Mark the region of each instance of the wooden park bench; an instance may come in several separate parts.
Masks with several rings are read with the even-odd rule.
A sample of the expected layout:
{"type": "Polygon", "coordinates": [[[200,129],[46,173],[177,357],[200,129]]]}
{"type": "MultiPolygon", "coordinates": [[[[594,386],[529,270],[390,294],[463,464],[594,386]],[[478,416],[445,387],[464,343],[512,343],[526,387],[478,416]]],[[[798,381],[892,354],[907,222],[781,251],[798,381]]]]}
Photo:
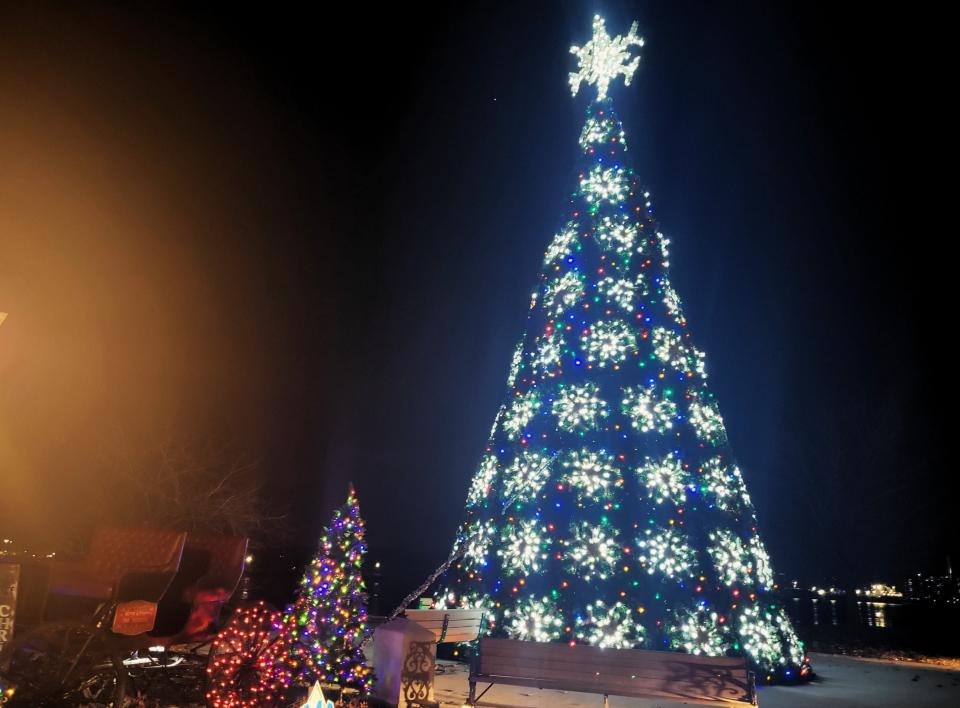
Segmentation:
{"type": "Polygon", "coordinates": [[[436,638],[436,643],[447,643],[470,642],[477,640],[484,629],[484,611],[476,609],[413,610],[408,608],[405,612],[406,617],[422,627],[432,632],[436,638]]]}
{"type": "Polygon", "coordinates": [[[602,694],[606,708],[609,694],[716,706],[757,705],[754,673],[748,670],[745,660],[739,657],[706,657],[675,652],[601,648],[590,646],[483,638],[479,642],[479,651],[474,654],[470,669],[468,705],[474,706],[494,683],[578,692],[602,694]],[[477,681],[490,683],[479,696],[475,695],[477,681]]]}

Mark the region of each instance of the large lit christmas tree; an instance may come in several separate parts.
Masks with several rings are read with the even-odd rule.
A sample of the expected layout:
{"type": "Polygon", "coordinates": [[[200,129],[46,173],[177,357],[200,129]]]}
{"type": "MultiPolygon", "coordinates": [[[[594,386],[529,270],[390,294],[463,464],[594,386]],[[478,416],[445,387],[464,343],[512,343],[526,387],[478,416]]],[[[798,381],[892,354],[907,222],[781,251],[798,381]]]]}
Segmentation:
{"type": "Polygon", "coordinates": [[[365,693],[372,675],[360,646],[371,635],[366,606],[367,598],[362,575],[362,563],[366,552],[365,525],[360,513],[355,490],[351,485],[346,503],[335,512],[332,522],[321,537],[317,554],[305,572],[297,599],[285,612],[283,622],[288,661],[294,674],[299,680],[311,684],[315,681],[355,688],[365,693]]]}
{"type": "Polygon", "coordinates": [[[605,647],[667,649],[712,655],[746,655],[766,680],[796,680],[810,669],[787,614],[770,592],[775,583],[769,557],[759,536],[755,511],[731,452],[716,400],[708,388],[704,354],[693,345],[678,295],[669,278],[667,240],[653,221],[651,204],[629,164],[626,135],[607,94],[610,82],[621,74],[628,85],[639,62],[630,48],[643,46],[634,25],[625,37],[609,37],[602,18],[596,17],[591,42],[572,49],[580,66],[569,78],[574,96],[583,82],[597,87],[579,138],[583,158],[564,222],[547,248],[539,281],[532,295],[526,332],[514,352],[506,400],[497,414],[486,451],[471,484],[457,546],[467,546],[443,590],[446,604],[487,608],[493,633],[525,640],[583,643],[605,647]]]}

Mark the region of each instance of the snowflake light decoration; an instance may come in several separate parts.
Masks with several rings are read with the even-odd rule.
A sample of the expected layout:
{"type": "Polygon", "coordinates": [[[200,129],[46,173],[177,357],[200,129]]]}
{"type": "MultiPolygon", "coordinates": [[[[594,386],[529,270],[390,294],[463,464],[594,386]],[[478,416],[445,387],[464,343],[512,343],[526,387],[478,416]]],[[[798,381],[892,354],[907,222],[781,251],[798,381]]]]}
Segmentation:
{"type": "Polygon", "coordinates": [[[656,384],[651,384],[648,388],[644,389],[640,387],[627,387],[623,388],[622,412],[630,418],[633,426],[643,432],[656,431],[661,434],[672,428],[674,420],[677,415],[677,405],[667,397],[657,398],[656,393],[656,384]]]}
{"type": "Polygon", "coordinates": [[[693,610],[680,611],[676,625],[672,626],[670,631],[673,648],[682,649],[693,655],[722,656],[726,653],[726,645],[718,623],[718,614],[714,612],[708,612],[702,605],[693,610]]]}
{"type": "Polygon", "coordinates": [[[806,662],[805,652],[803,648],[803,643],[797,635],[789,619],[781,607],[774,616],[774,621],[781,636],[787,647],[787,652],[792,662],[797,665],[802,665],[806,662]]]}
{"type": "Polygon", "coordinates": [[[652,530],[647,529],[644,536],[637,540],[637,546],[641,550],[637,557],[640,562],[646,565],[647,572],[651,575],[658,572],[669,578],[677,576],[688,577],[694,575],[695,552],[682,538],[680,532],[674,529],[668,529],[655,534],[652,530]]]}
{"type": "Polygon", "coordinates": [[[643,47],[643,39],[637,35],[637,22],[633,23],[627,35],[611,38],[606,30],[604,18],[596,14],[593,20],[593,37],[582,47],[572,46],[570,50],[578,59],[578,71],[569,73],[569,81],[572,93],[576,97],[581,83],[597,86],[597,100],[602,101],[606,96],[610,82],[620,75],[624,76],[624,86],[629,86],[640,61],[640,57],[631,57],[631,46],[643,47]]]}
{"type": "Polygon", "coordinates": [[[647,487],[649,497],[659,504],[670,501],[676,504],[683,504],[686,498],[687,475],[678,460],[670,453],[658,461],[646,456],[644,465],[638,469],[641,482],[647,487]]]}
{"type": "Polygon", "coordinates": [[[507,382],[508,388],[513,388],[520,370],[523,356],[523,339],[516,346],[512,358],[507,382]]]}
{"type": "Polygon", "coordinates": [[[722,510],[730,510],[742,505],[745,508],[750,508],[751,502],[746,490],[739,468],[733,466],[728,468],[718,455],[706,461],[700,468],[700,484],[701,492],[711,499],[716,507],[722,510]]]}
{"type": "Polygon", "coordinates": [[[631,608],[619,601],[609,606],[599,599],[586,606],[586,617],[576,616],[576,638],[588,644],[602,648],[629,649],[643,643],[644,635],[644,627],[633,620],[631,608]]]}
{"type": "Polygon", "coordinates": [[[588,581],[594,576],[603,580],[613,573],[620,556],[620,552],[616,539],[618,532],[615,528],[606,527],[602,524],[594,525],[582,520],[571,525],[571,537],[567,542],[566,558],[568,571],[588,581]]]}
{"type": "Polygon", "coordinates": [[[652,331],[652,343],[654,355],[663,363],[668,364],[679,372],[686,373],[690,371],[689,360],[689,351],[678,334],[663,327],[654,327],[652,331]]]}
{"type": "Polygon", "coordinates": [[[515,524],[508,524],[504,526],[501,539],[502,544],[497,553],[502,557],[502,565],[505,572],[511,574],[529,574],[540,570],[540,562],[546,558],[543,536],[536,520],[522,520],[515,524]]]}
{"type": "Polygon", "coordinates": [[[562,463],[565,470],[560,479],[575,489],[581,495],[596,500],[609,499],[613,488],[622,481],[620,471],[615,465],[613,456],[583,448],[582,450],[571,452],[562,463]]]}
{"type": "Polygon", "coordinates": [[[712,444],[722,444],[726,439],[726,433],[723,420],[714,402],[701,403],[697,400],[692,400],[689,405],[689,421],[693,427],[699,439],[712,444]]]}
{"type": "Polygon", "coordinates": [[[752,583],[752,572],[751,555],[747,547],[740,538],[727,529],[718,529],[708,535],[713,545],[709,546],[707,550],[721,579],[728,587],[738,583],[752,583]]]}
{"type": "Polygon", "coordinates": [[[679,321],[684,321],[681,308],[681,304],[678,293],[673,287],[668,280],[663,279],[661,286],[661,291],[663,296],[662,301],[666,307],[669,314],[673,315],[679,321]]]}
{"type": "Polygon", "coordinates": [[[600,166],[595,166],[586,178],[581,179],[580,186],[588,203],[594,203],[600,201],[606,201],[612,204],[617,204],[624,201],[629,190],[623,168],[607,168],[600,166]]]}
{"type": "Polygon", "coordinates": [[[489,438],[490,440],[494,437],[499,426],[503,418],[506,413],[506,405],[501,405],[498,409],[497,414],[496,414],[490,431],[489,438]]]}
{"type": "Polygon", "coordinates": [[[559,639],[563,630],[563,617],[555,602],[546,597],[539,598],[529,597],[517,604],[514,609],[504,610],[504,628],[510,638],[528,641],[544,642],[553,641],[559,639]]]}
{"type": "Polygon", "coordinates": [[[466,549],[464,555],[464,559],[469,566],[478,570],[488,565],[487,556],[496,528],[492,521],[485,522],[476,522],[466,527],[464,535],[466,542],[466,549]]]}
{"type": "Polygon", "coordinates": [[[542,374],[548,374],[560,365],[563,349],[566,343],[564,339],[559,331],[554,330],[549,334],[541,335],[536,341],[537,350],[534,359],[534,364],[542,374]]]}
{"type": "Polygon", "coordinates": [[[568,271],[563,276],[556,278],[548,284],[544,300],[544,306],[549,313],[556,315],[562,314],[566,310],[576,305],[583,293],[583,276],[573,271],[568,271]]]}
{"type": "MultiPolygon", "coordinates": [[[[660,232],[656,233],[658,247],[661,255],[661,265],[665,268],[669,267],[669,252],[668,247],[671,241],[660,232]]],[[[645,193],[644,197],[648,197],[649,195],[645,193]]]]}
{"type": "Polygon", "coordinates": [[[546,265],[558,259],[570,255],[573,250],[578,238],[578,224],[574,221],[568,221],[560,231],[555,236],[548,248],[545,254],[544,263],[546,265]]]}
{"type": "Polygon", "coordinates": [[[758,535],[754,535],[750,537],[749,545],[750,551],[753,557],[753,565],[757,580],[762,587],[770,589],[775,583],[769,555],[758,535]]]}
{"type": "Polygon", "coordinates": [[[471,483],[467,499],[468,505],[476,505],[483,501],[488,495],[499,468],[498,460],[493,454],[486,454],[482,460],[478,470],[475,474],[471,483]]]}
{"type": "Polygon", "coordinates": [[[579,144],[584,150],[588,150],[592,145],[597,145],[608,141],[614,137],[626,151],[625,133],[621,127],[609,118],[605,118],[599,119],[591,115],[587,120],[581,133],[579,140],[579,144]]]}
{"type": "Polygon", "coordinates": [[[549,477],[552,458],[537,452],[524,451],[515,457],[511,465],[504,472],[503,494],[506,502],[530,501],[537,496],[549,477]]]}
{"type": "Polygon", "coordinates": [[[706,357],[704,353],[694,347],[691,346],[688,351],[688,369],[699,375],[703,379],[707,379],[706,364],[706,357]]]}
{"type": "Polygon", "coordinates": [[[781,641],[775,624],[773,615],[757,606],[745,606],[739,616],[737,629],[744,651],[753,658],[760,667],[766,670],[771,670],[787,662],[782,652],[781,641]]]}
{"type": "Polygon", "coordinates": [[[626,312],[632,312],[634,309],[634,302],[637,295],[637,286],[635,282],[624,278],[615,279],[609,276],[600,280],[597,284],[598,291],[607,298],[607,300],[615,304],[626,312]]]}
{"type": "Polygon", "coordinates": [[[552,405],[552,413],[557,417],[559,426],[568,432],[583,430],[596,429],[599,425],[600,419],[608,415],[607,403],[598,396],[599,388],[592,381],[584,384],[566,387],[559,392],[552,405]]]}
{"type": "Polygon", "coordinates": [[[632,249],[636,241],[638,234],[637,226],[626,216],[612,217],[604,216],[596,226],[595,237],[600,246],[607,250],[612,250],[618,253],[627,253],[632,249]]]}
{"type": "Polygon", "coordinates": [[[599,367],[622,362],[630,352],[637,351],[636,335],[630,326],[621,320],[603,320],[595,323],[586,334],[581,335],[581,344],[588,355],[586,359],[590,362],[597,362],[599,367]]]}
{"type": "Polygon", "coordinates": [[[505,414],[502,428],[510,441],[515,439],[534,416],[541,405],[539,391],[532,390],[514,400],[505,414]]]}

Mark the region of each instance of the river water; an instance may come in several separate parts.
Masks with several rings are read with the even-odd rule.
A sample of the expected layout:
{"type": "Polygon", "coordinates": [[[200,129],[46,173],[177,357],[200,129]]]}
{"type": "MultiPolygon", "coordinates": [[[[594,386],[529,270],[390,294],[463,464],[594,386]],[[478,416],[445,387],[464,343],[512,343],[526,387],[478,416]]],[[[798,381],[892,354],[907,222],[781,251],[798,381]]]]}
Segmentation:
{"type": "Polygon", "coordinates": [[[916,652],[924,654],[960,657],[960,605],[929,604],[906,602],[869,601],[858,596],[814,597],[787,597],[784,602],[801,638],[807,642],[916,652]]]}

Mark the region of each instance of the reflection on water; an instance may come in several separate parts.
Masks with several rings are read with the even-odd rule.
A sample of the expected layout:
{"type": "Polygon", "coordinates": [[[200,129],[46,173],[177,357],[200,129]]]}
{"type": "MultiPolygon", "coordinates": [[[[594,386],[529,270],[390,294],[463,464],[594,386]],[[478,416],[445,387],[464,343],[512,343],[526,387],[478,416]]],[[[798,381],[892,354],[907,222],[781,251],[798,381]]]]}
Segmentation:
{"type": "Polygon", "coordinates": [[[868,602],[858,601],[857,606],[861,617],[861,621],[870,627],[883,628],[887,627],[886,615],[885,608],[888,603],[878,602],[868,602]]]}
{"type": "MultiPolygon", "coordinates": [[[[821,624],[821,607],[820,598],[811,598],[811,623],[816,626],[821,624]]],[[[829,606],[830,625],[835,626],[839,626],[838,608],[836,599],[829,599],[829,606]]],[[[800,603],[800,598],[793,598],[795,603],[800,603]]]]}
{"type": "Polygon", "coordinates": [[[784,604],[802,639],[818,642],[867,645],[888,648],[904,649],[956,657],[960,652],[954,637],[960,635],[960,606],[930,605],[906,601],[900,602],[873,601],[850,597],[828,597],[791,596],[784,604]]]}
{"type": "MultiPolygon", "coordinates": [[[[844,613],[843,609],[836,598],[825,599],[819,598],[810,598],[809,615],[803,611],[801,598],[793,597],[792,602],[793,606],[790,612],[795,621],[800,620],[801,624],[809,624],[814,626],[827,625],[837,627],[841,625],[844,613]]],[[[899,606],[893,603],[856,601],[858,623],[867,627],[883,629],[887,628],[887,608],[899,606]]]]}

